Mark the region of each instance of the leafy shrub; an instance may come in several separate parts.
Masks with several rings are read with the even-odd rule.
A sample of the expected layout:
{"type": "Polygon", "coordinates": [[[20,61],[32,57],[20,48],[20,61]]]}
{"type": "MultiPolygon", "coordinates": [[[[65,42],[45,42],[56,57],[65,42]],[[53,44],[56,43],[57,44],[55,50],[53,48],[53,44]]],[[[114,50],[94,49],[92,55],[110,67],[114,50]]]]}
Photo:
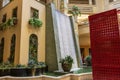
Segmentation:
{"type": "Polygon", "coordinates": [[[41,20],[36,18],[32,18],[29,20],[29,24],[35,27],[35,28],[39,27],[38,28],[42,26],[42,24],[43,24],[41,20]]]}
{"type": "Polygon", "coordinates": [[[33,60],[30,60],[28,63],[28,67],[32,68],[36,68],[37,62],[33,60]]]}
{"type": "Polygon", "coordinates": [[[71,10],[68,12],[70,13],[74,16],[77,16],[81,14],[80,10],[77,6],[73,6],[71,10]]]}
{"type": "Polygon", "coordinates": [[[15,17],[12,18],[7,21],[8,26],[13,26],[17,24],[17,18],[15,17]]]}
{"type": "Polygon", "coordinates": [[[87,66],[91,66],[91,56],[90,55],[85,57],[85,62],[87,66]]]}
{"type": "Polygon", "coordinates": [[[71,56],[67,56],[59,61],[61,62],[59,63],[67,63],[65,64],[69,63],[73,63],[73,58],[71,56]]]}
{"type": "Polygon", "coordinates": [[[38,62],[37,65],[37,67],[42,68],[46,67],[46,64],[43,62],[38,62]]]}
{"type": "Polygon", "coordinates": [[[17,68],[26,68],[26,66],[21,64],[18,64],[14,67],[17,68]]]}

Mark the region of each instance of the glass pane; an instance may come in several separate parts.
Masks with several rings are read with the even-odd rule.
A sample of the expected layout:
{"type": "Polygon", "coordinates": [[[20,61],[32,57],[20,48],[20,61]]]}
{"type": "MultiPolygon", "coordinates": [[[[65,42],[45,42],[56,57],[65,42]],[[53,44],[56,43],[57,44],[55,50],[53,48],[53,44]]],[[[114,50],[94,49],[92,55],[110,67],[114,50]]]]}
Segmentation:
{"type": "Polygon", "coordinates": [[[14,8],[12,13],[12,17],[16,17],[17,19],[17,8],[18,7],[14,8]]]}

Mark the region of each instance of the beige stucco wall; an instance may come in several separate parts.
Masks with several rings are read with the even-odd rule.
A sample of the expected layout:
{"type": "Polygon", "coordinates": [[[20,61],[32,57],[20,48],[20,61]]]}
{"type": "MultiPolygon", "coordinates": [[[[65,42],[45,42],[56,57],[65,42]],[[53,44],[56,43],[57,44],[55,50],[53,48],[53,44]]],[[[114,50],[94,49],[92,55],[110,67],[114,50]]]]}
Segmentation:
{"type": "Polygon", "coordinates": [[[23,64],[27,64],[28,60],[29,46],[29,38],[31,34],[36,34],[38,37],[38,60],[41,61],[45,61],[45,5],[42,4],[34,0],[15,0],[13,1],[0,10],[0,23],[2,23],[2,17],[6,12],[7,14],[7,20],[12,17],[12,12],[13,8],[18,7],[18,12],[17,16],[18,20],[18,24],[14,27],[6,30],[4,31],[0,31],[0,41],[3,37],[5,38],[4,53],[4,61],[6,61],[10,54],[10,48],[11,38],[14,33],[16,36],[15,54],[15,62],[13,63],[18,64],[18,63],[23,64]],[[30,11],[31,7],[35,8],[35,9],[39,10],[39,18],[42,20],[43,24],[41,28],[40,29],[36,29],[32,28],[31,27],[28,23],[28,22],[30,18],[30,11]]]}
{"type": "Polygon", "coordinates": [[[36,34],[38,38],[38,60],[41,61],[45,61],[45,23],[46,25],[45,20],[45,13],[46,15],[45,9],[45,5],[42,4],[34,0],[23,0],[22,11],[22,16],[21,31],[21,36],[20,51],[20,62],[21,64],[25,64],[28,63],[28,59],[29,47],[29,38],[31,34],[36,34]],[[28,24],[28,22],[30,18],[30,13],[31,7],[35,9],[39,10],[39,19],[42,20],[43,24],[42,27],[41,27],[38,29],[33,28],[32,26],[28,24]]]}
{"type": "Polygon", "coordinates": [[[15,54],[15,63],[18,63],[19,59],[19,57],[18,57],[20,53],[19,49],[20,47],[20,40],[21,26],[20,28],[21,24],[21,6],[22,0],[15,0],[13,1],[4,7],[0,10],[0,23],[2,23],[2,17],[6,12],[7,14],[7,20],[12,17],[12,12],[13,8],[18,7],[18,12],[17,16],[18,20],[18,24],[14,27],[11,28],[4,31],[0,31],[0,41],[2,37],[3,38],[5,39],[4,50],[4,61],[6,61],[10,54],[10,50],[11,38],[14,33],[16,36],[16,44],[15,49],[16,47],[15,54]]]}

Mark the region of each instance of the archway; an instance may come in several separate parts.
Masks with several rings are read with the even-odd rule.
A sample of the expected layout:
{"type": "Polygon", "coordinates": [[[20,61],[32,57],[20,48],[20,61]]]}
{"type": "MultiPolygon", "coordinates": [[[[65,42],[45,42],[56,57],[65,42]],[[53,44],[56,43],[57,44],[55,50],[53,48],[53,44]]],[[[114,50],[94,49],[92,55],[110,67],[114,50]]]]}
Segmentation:
{"type": "Polygon", "coordinates": [[[15,34],[14,33],[11,39],[11,40],[10,53],[10,55],[8,59],[10,62],[10,63],[14,63],[15,51],[16,38],[15,34]]]}
{"type": "Polygon", "coordinates": [[[36,35],[35,34],[31,34],[29,40],[29,63],[31,60],[37,62],[37,56],[38,44],[38,39],[36,35]]]}
{"type": "Polygon", "coordinates": [[[3,61],[4,48],[4,38],[1,39],[0,48],[0,63],[4,62],[3,61]]]}

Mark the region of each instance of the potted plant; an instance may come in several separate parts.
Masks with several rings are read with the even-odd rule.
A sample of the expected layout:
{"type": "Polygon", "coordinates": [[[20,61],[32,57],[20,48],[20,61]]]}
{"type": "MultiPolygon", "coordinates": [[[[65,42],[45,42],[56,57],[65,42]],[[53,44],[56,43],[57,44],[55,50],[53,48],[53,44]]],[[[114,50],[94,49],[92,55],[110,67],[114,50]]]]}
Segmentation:
{"type": "Polygon", "coordinates": [[[39,75],[44,73],[46,68],[46,64],[43,62],[38,62],[37,65],[35,75],[39,75]]]}
{"type": "Polygon", "coordinates": [[[36,68],[35,75],[39,75],[42,74],[42,66],[41,62],[38,62],[36,66],[36,68]]]}
{"type": "Polygon", "coordinates": [[[80,9],[76,6],[73,6],[71,10],[70,10],[67,12],[73,15],[76,22],[77,22],[77,17],[81,15],[80,9]]]}
{"type": "Polygon", "coordinates": [[[43,23],[42,22],[40,19],[34,18],[30,18],[29,20],[29,24],[35,27],[36,28],[37,28],[41,27],[43,23]]]}
{"type": "Polygon", "coordinates": [[[0,66],[0,76],[6,76],[10,75],[10,70],[12,66],[8,61],[4,63],[1,63],[0,66]]]}
{"type": "Polygon", "coordinates": [[[62,63],[62,67],[64,71],[65,72],[70,72],[70,71],[72,67],[73,62],[73,58],[70,56],[66,56],[66,57],[60,60],[61,65],[62,63]]]}
{"type": "Polygon", "coordinates": [[[15,17],[12,18],[7,21],[8,26],[13,26],[17,24],[17,18],[15,17]]]}
{"type": "Polygon", "coordinates": [[[36,66],[37,62],[33,60],[31,60],[28,62],[28,66],[26,70],[27,72],[27,76],[35,76],[36,68],[36,66]]]}
{"type": "Polygon", "coordinates": [[[85,60],[85,64],[88,66],[91,66],[91,55],[87,55],[89,56],[86,56],[84,60],[85,60]]]}
{"type": "Polygon", "coordinates": [[[15,76],[19,77],[26,76],[27,75],[26,70],[26,66],[21,64],[18,64],[12,68],[11,69],[11,76],[15,76]]]}
{"type": "Polygon", "coordinates": [[[77,6],[73,6],[71,10],[68,12],[70,13],[74,16],[82,15],[81,14],[80,10],[77,6]]]}

